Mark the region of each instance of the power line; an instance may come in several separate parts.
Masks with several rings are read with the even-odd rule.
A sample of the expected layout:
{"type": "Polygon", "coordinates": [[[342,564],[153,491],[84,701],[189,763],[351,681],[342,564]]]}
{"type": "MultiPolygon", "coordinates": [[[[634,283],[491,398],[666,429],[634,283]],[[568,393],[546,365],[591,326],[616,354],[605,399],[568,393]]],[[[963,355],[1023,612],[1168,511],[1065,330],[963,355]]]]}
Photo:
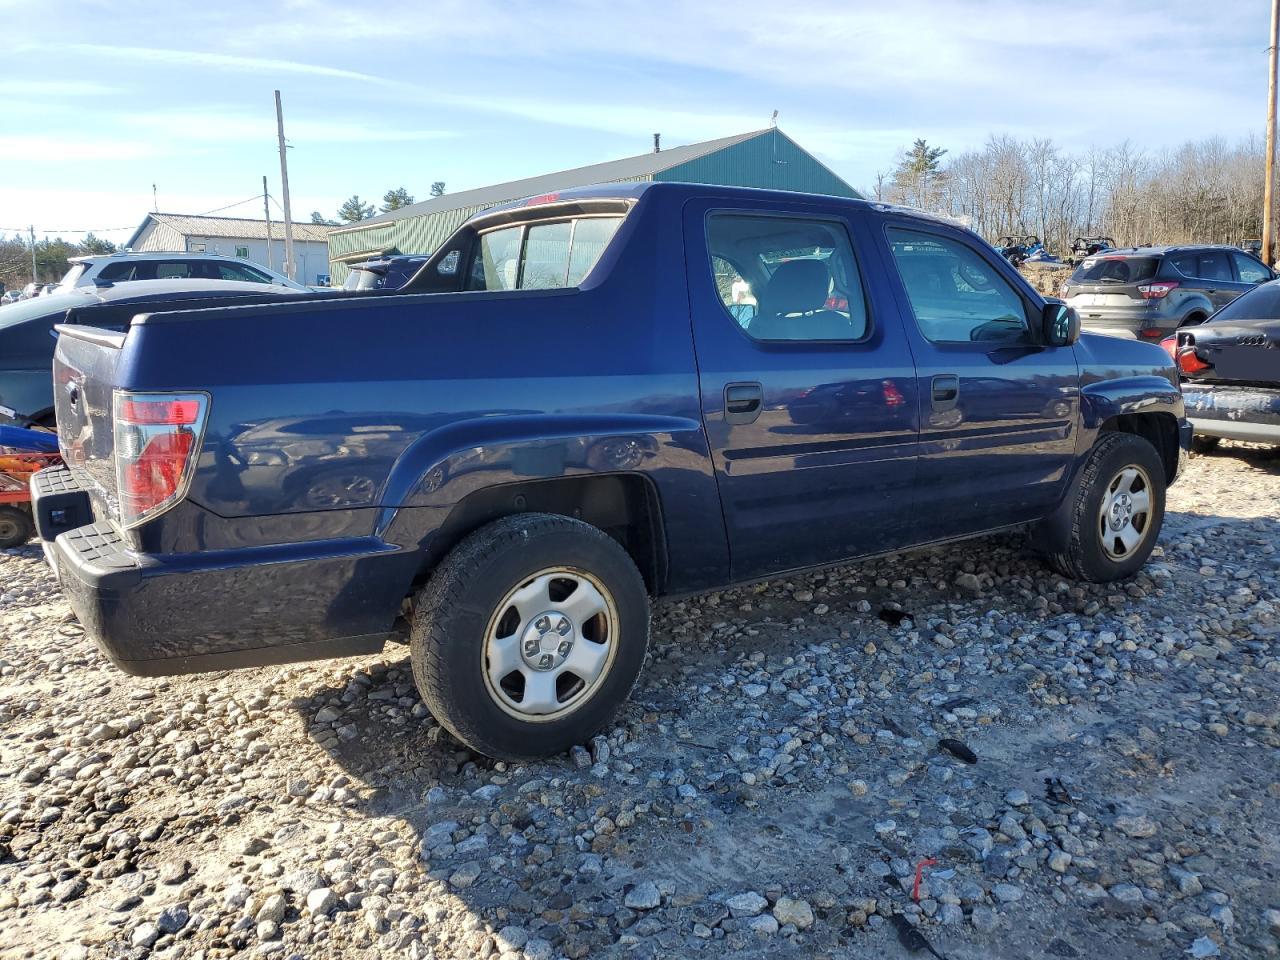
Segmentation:
{"type": "MultiPolygon", "coordinates": [[[[61,228],[37,229],[35,233],[45,236],[57,234],[79,234],[117,232],[136,229],[136,223],[122,226],[85,228],[61,228]]],[[[256,194],[251,197],[197,214],[194,216],[205,216],[223,211],[252,202],[256,202],[261,199],[261,194],[256,194]]],[[[25,226],[17,227],[0,226],[0,233],[27,233],[30,228],[25,226]]]]}

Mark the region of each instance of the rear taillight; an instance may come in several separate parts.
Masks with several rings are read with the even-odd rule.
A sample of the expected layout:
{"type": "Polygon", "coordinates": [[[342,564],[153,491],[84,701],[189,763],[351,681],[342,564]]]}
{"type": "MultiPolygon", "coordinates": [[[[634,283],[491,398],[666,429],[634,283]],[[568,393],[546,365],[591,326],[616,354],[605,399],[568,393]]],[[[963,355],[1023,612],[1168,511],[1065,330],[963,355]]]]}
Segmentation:
{"type": "Polygon", "coordinates": [[[1164,338],[1160,341],[1160,345],[1175,363],[1177,359],[1177,335],[1164,338]]]}
{"type": "Polygon", "coordinates": [[[1137,288],[1145,300],[1162,299],[1179,286],[1178,281],[1155,281],[1153,282],[1139,285],[1137,288]]]}
{"type": "Polygon", "coordinates": [[[1197,355],[1193,346],[1188,345],[1180,348],[1176,356],[1176,362],[1180,371],[1185,374],[1195,374],[1211,368],[1212,364],[1205,361],[1197,355]]]}
{"type": "Polygon", "coordinates": [[[116,391],[114,402],[114,443],[121,524],[126,527],[136,526],[177,503],[186,492],[205,427],[209,399],[203,394],[147,394],[116,391]]]}

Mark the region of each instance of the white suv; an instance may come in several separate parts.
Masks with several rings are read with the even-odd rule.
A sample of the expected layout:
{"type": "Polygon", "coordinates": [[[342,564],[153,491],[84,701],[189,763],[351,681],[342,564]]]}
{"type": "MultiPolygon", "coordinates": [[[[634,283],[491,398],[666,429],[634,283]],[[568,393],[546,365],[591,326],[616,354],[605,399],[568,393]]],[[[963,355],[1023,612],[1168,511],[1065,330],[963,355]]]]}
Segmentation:
{"type": "Polygon", "coordinates": [[[280,285],[293,289],[306,290],[304,286],[260,265],[238,258],[214,254],[175,252],[159,252],[137,253],[128,252],[109,255],[69,258],[70,268],[59,284],[59,292],[68,292],[77,287],[98,286],[116,282],[164,279],[196,279],[225,280],[280,285]]]}

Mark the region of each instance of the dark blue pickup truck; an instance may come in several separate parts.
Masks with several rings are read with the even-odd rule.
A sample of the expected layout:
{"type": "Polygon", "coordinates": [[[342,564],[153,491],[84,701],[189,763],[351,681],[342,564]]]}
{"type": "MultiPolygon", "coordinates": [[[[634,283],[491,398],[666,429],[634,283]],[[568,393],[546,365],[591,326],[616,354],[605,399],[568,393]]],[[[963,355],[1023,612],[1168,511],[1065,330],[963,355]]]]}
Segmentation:
{"type": "Polygon", "coordinates": [[[112,662],[131,674],[172,674],[377,652],[407,621],[413,671],[427,706],[464,743],[494,757],[526,758],[563,750],[607,722],[633,686],[647,652],[650,597],[710,589],[819,565],[1020,527],[1063,575],[1100,582],[1132,575],[1150,555],[1189,434],[1174,367],[1158,345],[1086,335],[1064,304],[1043,301],[983,240],[950,223],[879,204],[806,195],[679,184],[616,184],[535,198],[477,215],[436,251],[402,292],[365,298],[156,311],[135,317],[125,334],[64,325],[53,366],[59,438],[68,469],[42,472],[33,481],[39,535],[77,615],[112,662]]]}

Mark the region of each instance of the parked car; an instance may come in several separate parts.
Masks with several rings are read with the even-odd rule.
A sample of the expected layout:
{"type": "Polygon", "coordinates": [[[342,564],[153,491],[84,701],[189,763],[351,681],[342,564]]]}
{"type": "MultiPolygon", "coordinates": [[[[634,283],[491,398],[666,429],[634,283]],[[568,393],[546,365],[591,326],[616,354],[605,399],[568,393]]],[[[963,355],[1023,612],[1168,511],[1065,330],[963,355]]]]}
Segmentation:
{"type": "Polygon", "coordinates": [[[563,192],[483,212],[454,233],[399,295],[148,313],[122,333],[62,325],[54,369],[58,430],[68,468],[34,477],[38,534],[79,619],[109,658],[129,674],[162,675],[379,652],[405,614],[414,677],[431,713],[473,750],[500,758],[529,758],[565,750],[608,722],[637,679],[649,641],[649,597],[715,588],[795,570],[1009,529],[1027,529],[1056,570],[1076,579],[1105,582],[1132,575],[1150,556],[1189,433],[1173,365],[1158,345],[1080,335],[1074,311],[1044,299],[978,235],[935,218],[858,200],[679,183],[627,183],[563,192]],[[744,323],[729,312],[735,285],[749,286],[756,309],[744,323]]]}
{"type": "Polygon", "coordinates": [[[399,289],[410,280],[428,259],[426,255],[396,255],[376,259],[352,265],[343,286],[346,290],[399,289]]]}
{"type": "Polygon", "coordinates": [[[1079,313],[1084,329],[1157,342],[1182,327],[1196,325],[1255,285],[1274,279],[1276,274],[1257,258],[1237,248],[1223,245],[1189,245],[1170,247],[1140,247],[1109,251],[1083,260],[1061,290],[1063,299],[1079,313]]]}
{"type": "Polygon", "coordinates": [[[1182,378],[1182,389],[1186,410],[1195,434],[1194,448],[1202,452],[1214,448],[1223,438],[1280,445],[1280,281],[1273,281],[1254,288],[1213,315],[1206,323],[1180,332],[1161,343],[1175,360],[1182,378]]]}
{"type": "Polygon", "coordinates": [[[22,292],[19,290],[7,290],[1,298],[0,296],[0,303],[5,305],[19,301],[22,297],[22,292]]]}
{"type": "Polygon", "coordinates": [[[55,324],[67,322],[109,331],[124,331],[135,314],[157,307],[172,310],[226,305],[291,296],[311,296],[288,288],[251,283],[186,279],[176,280],[123,282],[104,288],[80,288],[28,300],[0,310],[0,424],[54,426],[52,367],[56,335],[55,324]]]}
{"type": "Polygon", "coordinates": [[[70,267],[58,287],[63,293],[73,288],[131,281],[182,279],[219,280],[278,285],[300,291],[307,290],[305,286],[263,266],[239,258],[222,255],[193,252],[124,252],[108,255],[69,258],[70,267]]]}

